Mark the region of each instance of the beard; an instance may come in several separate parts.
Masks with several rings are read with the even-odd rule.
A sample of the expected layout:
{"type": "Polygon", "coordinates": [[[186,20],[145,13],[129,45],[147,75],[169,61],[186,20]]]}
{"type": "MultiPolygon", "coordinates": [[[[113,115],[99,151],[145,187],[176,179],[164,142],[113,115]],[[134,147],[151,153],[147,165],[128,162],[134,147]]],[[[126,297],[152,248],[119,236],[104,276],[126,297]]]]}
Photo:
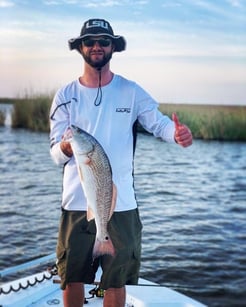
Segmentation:
{"type": "Polygon", "coordinates": [[[104,54],[103,58],[100,60],[92,60],[90,54],[86,54],[82,51],[81,53],[86,63],[90,65],[92,67],[98,69],[100,69],[108,63],[112,57],[112,50],[110,53],[104,54]]]}

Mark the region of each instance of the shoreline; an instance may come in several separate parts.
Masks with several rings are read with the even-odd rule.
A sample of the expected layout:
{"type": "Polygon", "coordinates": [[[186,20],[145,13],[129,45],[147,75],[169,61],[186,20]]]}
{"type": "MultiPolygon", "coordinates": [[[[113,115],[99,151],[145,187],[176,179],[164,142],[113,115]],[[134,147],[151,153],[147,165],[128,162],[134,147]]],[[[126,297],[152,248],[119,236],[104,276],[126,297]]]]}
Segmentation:
{"type": "MultiPolygon", "coordinates": [[[[180,121],[188,126],[192,132],[194,139],[214,140],[225,141],[246,141],[246,106],[226,105],[183,104],[164,103],[160,103],[159,108],[160,112],[172,118],[172,113],[177,113],[180,121]]],[[[11,99],[13,98],[0,98],[0,105],[4,103],[13,105],[13,109],[11,121],[11,128],[22,128],[39,132],[49,132],[49,113],[52,99],[51,95],[44,96],[40,95],[39,96],[11,99]]],[[[3,126],[5,121],[5,113],[0,111],[0,125],[3,126]]],[[[143,128],[139,128],[139,132],[143,132],[143,128]]]]}

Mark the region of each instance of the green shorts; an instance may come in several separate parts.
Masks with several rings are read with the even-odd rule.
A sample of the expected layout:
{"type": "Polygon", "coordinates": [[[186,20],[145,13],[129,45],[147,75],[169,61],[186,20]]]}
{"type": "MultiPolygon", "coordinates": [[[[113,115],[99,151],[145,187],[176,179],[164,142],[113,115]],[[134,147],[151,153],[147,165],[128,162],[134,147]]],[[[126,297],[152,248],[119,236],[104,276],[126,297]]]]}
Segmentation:
{"type": "Polygon", "coordinates": [[[100,264],[103,272],[100,283],[100,287],[105,290],[109,288],[120,288],[127,284],[137,284],[139,275],[141,251],[141,235],[142,225],[139,216],[138,209],[121,212],[114,212],[108,224],[108,231],[116,251],[116,255],[113,257],[109,255],[103,255],[93,261],[92,255],[96,232],[95,220],[87,221],[86,211],[68,211],[62,210],[57,247],[57,261],[58,273],[61,279],[61,289],[65,289],[67,283],[78,282],[90,284],[94,282],[96,272],[100,264]]]}

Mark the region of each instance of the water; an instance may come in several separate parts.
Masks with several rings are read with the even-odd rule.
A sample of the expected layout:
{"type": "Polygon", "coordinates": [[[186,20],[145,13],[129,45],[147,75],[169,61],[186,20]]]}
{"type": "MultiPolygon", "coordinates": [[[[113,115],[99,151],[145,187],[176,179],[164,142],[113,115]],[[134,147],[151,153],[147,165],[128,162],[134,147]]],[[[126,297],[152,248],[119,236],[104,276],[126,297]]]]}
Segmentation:
{"type": "MultiPolygon", "coordinates": [[[[184,149],[176,145],[166,144],[147,135],[139,134],[135,163],[135,187],[143,225],[142,263],[141,276],[184,293],[210,306],[244,306],[246,301],[246,176],[246,143],[234,143],[195,141],[192,147],[184,149]]],[[[47,134],[34,133],[23,130],[13,130],[9,127],[0,127],[0,270],[25,261],[54,252],[56,242],[60,208],[62,169],[54,165],[49,155],[49,142],[47,134]]]]}

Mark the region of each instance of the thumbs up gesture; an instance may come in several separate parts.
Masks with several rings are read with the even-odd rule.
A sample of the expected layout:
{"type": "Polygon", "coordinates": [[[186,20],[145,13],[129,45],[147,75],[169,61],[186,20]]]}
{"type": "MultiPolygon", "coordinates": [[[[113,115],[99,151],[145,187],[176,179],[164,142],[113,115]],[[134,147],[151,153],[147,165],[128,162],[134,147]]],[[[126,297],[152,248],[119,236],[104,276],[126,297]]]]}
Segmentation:
{"type": "Polygon", "coordinates": [[[192,143],[192,134],[189,128],[185,125],[180,123],[178,117],[176,113],[173,113],[172,115],[172,119],[175,125],[175,135],[174,137],[176,142],[183,147],[187,147],[191,145],[192,143]]]}

